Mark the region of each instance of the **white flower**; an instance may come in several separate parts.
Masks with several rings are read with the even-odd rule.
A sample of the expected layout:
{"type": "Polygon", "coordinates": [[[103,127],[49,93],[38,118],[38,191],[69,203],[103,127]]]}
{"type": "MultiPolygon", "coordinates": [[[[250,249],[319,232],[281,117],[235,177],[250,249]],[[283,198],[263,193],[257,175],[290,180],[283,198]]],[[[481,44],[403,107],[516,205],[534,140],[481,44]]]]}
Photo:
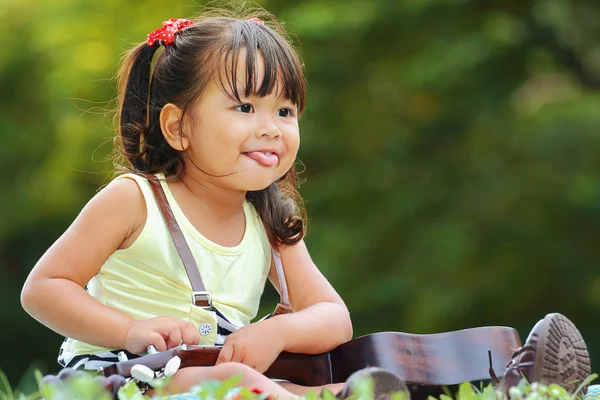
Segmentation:
{"type": "Polygon", "coordinates": [[[517,387],[511,387],[508,392],[510,398],[513,399],[522,399],[522,394],[521,390],[517,387]]]}
{"type": "Polygon", "coordinates": [[[528,400],[537,400],[542,398],[537,392],[533,392],[528,396],[528,400]]]}

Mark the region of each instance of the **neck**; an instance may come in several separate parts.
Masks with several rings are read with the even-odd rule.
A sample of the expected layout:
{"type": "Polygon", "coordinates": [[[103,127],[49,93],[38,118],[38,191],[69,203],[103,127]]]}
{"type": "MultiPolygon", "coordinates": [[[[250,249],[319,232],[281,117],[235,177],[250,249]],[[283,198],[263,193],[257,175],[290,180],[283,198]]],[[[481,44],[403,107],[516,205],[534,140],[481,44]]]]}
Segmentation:
{"type": "Polygon", "coordinates": [[[239,213],[245,199],[246,191],[235,190],[219,186],[210,180],[206,178],[205,174],[187,169],[181,179],[182,183],[194,198],[198,200],[217,215],[224,216],[229,216],[239,213]]]}

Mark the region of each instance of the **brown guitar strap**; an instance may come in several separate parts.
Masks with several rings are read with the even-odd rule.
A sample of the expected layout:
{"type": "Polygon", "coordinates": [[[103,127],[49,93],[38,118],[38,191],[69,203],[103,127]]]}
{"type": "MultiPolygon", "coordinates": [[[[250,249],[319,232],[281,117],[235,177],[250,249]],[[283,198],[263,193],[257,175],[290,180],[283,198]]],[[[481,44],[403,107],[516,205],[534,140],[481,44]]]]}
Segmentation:
{"type": "MultiPolygon", "coordinates": [[[[154,194],[161,212],[166,223],[168,230],[187,273],[192,289],[192,302],[197,306],[208,309],[212,308],[212,297],[211,292],[206,290],[193,255],[177,222],[160,181],[155,175],[147,174],[146,177],[154,194]]],[[[289,298],[286,280],[279,253],[273,250],[272,252],[281,292],[280,301],[272,315],[284,314],[292,312],[289,302],[289,298]]]]}
{"type": "Polygon", "coordinates": [[[272,315],[287,314],[293,312],[290,306],[287,285],[282,264],[281,260],[280,253],[272,249],[272,256],[276,270],[280,287],[280,301],[272,315]]]}

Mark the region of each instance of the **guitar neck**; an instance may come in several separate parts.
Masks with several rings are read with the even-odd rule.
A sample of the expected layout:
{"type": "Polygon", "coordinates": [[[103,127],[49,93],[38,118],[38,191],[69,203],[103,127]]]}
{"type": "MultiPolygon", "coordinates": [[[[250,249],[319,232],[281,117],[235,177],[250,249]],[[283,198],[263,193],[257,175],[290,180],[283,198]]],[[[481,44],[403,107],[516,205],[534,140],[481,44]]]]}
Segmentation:
{"type": "MultiPolygon", "coordinates": [[[[286,380],[303,385],[314,386],[332,383],[332,373],[329,353],[315,355],[299,354],[282,352],[279,356],[265,373],[266,377],[286,380]]],[[[181,358],[181,367],[206,367],[215,365],[221,348],[217,347],[188,346],[187,350],[173,349],[117,363],[102,369],[102,373],[106,376],[117,374],[127,378],[131,377],[131,368],[137,364],[141,364],[155,371],[161,370],[172,357],[177,356],[181,358]]]]}
{"type": "Polygon", "coordinates": [[[162,369],[170,359],[177,355],[181,358],[176,349],[169,350],[154,354],[150,354],[125,361],[121,361],[106,367],[101,368],[100,372],[105,376],[116,375],[120,375],[126,378],[131,377],[131,370],[134,365],[141,364],[155,371],[162,369]]]}

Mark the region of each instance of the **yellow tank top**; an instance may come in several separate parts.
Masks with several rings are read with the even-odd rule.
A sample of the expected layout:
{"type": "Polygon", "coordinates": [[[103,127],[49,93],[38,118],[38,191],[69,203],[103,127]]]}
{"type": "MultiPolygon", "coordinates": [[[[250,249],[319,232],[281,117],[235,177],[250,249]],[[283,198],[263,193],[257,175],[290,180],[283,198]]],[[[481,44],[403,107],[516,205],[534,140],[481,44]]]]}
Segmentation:
{"type": "MultiPolygon", "coordinates": [[[[190,321],[198,328],[203,327],[200,345],[214,345],[217,338],[217,318],[214,311],[207,311],[192,304],[191,297],[192,288],[183,265],[159,209],[151,188],[145,178],[131,174],[124,174],[115,179],[134,179],[143,193],[147,210],[146,222],[140,235],[130,247],[115,251],[105,262],[95,277],[91,279],[87,286],[89,294],[105,305],[124,312],[136,319],[148,319],[159,316],[169,316],[190,321]]],[[[247,325],[256,315],[271,263],[271,249],[265,229],[255,209],[245,201],[243,206],[246,222],[244,235],[240,243],[234,247],[225,247],[210,241],[194,228],[176,202],[163,176],[158,174],[169,203],[195,259],[207,291],[212,292],[212,304],[232,323],[238,326],[247,325]]],[[[98,353],[109,349],[91,345],[68,337],[61,347],[62,356],[98,353]]]]}

